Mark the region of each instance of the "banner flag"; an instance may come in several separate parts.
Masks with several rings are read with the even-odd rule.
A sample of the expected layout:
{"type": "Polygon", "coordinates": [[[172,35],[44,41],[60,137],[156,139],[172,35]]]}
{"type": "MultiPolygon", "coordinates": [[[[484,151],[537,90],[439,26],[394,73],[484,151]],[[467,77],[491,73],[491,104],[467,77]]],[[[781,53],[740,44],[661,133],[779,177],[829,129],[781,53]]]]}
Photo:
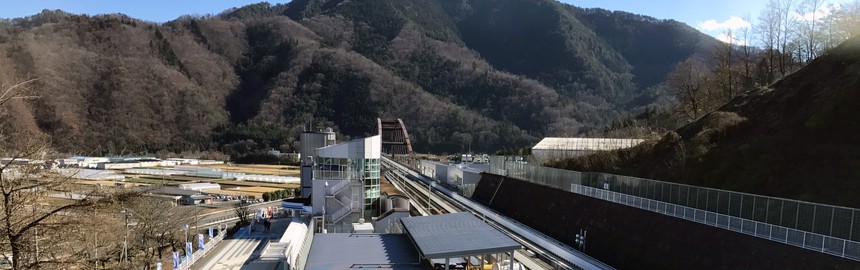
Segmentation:
{"type": "Polygon", "coordinates": [[[198,234],[198,250],[204,250],[204,235],[202,234],[198,234]]]}
{"type": "Polygon", "coordinates": [[[179,269],[179,253],[178,251],[174,251],[173,254],[173,269],[179,269]]]}
{"type": "Polygon", "coordinates": [[[193,257],[193,254],[192,243],[188,242],[186,244],[186,255],[187,261],[191,261],[193,257]]]}

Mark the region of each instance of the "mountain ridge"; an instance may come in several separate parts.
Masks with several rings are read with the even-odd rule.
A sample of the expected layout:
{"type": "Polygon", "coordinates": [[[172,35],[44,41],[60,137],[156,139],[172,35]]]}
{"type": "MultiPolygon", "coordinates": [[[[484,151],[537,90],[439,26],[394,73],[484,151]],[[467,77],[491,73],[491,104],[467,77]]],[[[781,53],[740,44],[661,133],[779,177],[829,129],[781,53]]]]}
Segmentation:
{"type": "Polygon", "coordinates": [[[0,70],[8,79],[39,77],[33,86],[44,98],[21,105],[35,121],[18,121],[24,129],[53,136],[55,146],[62,151],[141,152],[248,148],[270,148],[295,149],[296,134],[308,126],[333,126],[341,135],[362,136],[372,133],[371,119],[378,117],[403,117],[414,137],[418,152],[462,152],[470,146],[479,152],[526,146],[543,136],[569,136],[600,129],[617,119],[646,107],[661,106],[634,82],[639,74],[655,73],[642,81],[659,88],[675,60],[694,55],[715,40],[667,20],[639,20],[644,26],[628,25],[623,29],[659,24],[671,35],[698,41],[695,46],[660,48],[655,54],[676,50],[671,58],[657,68],[632,66],[618,49],[625,43],[606,41],[606,33],[591,29],[613,29],[596,20],[586,21],[589,11],[553,1],[490,0],[436,1],[334,1],[308,0],[276,5],[260,3],[229,10],[215,16],[196,17],[186,16],[159,25],[120,15],[87,16],[51,11],[5,23],[0,33],[0,58],[12,64],[0,70]],[[528,10],[533,16],[508,18],[514,10],[528,10]],[[517,31],[504,27],[523,22],[517,31]],[[359,101],[370,106],[353,106],[349,101],[359,101]],[[480,31],[482,26],[495,26],[492,31],[480,31]],[[544,46],[530,51],[527,44],[544,46]]]}
{"type": "Polygon", "coordinates": [[[852,191],[860,188],[856,179],[860,178],[860,171],[857,163],[860,143],[856,135],[860,128],[860,123],[849,116],[860,113],[856,105],[860,100],[860,47],[860,37],[854,37],[809,63],[804,67],[769,86],[737,97],[716,111],[665,136],[661,139],[632,149],[555,162],[551,166],[578,170],[608,172],[765,195],[860,208],[860,200],[852,191]]]}

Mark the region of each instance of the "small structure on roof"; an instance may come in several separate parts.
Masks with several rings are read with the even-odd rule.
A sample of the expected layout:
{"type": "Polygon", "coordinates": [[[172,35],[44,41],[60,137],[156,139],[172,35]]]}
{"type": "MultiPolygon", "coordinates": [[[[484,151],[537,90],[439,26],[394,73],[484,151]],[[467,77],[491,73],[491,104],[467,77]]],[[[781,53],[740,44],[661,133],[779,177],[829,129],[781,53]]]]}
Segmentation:
{"type": "Polygon", "coordinates": [[[520,244],[476,217],[472,214],[467,212],[454,213],[438,215],[401,218],[404,230],[409,236],[418,248],[423,258],[431,260],[447,260],[446,265],[450,265],[450,259],[461,258],[491,254],[507,254],[512,257],[513,252],[521,248],[520,244]]]}
{"type": "Polygon", "coordinates": [[[540,163],[549,160],[556,159],[577,157],[591,154],[602,151],[608,151],[629,148],[633,147],[645,141],[641,139],[596,138],[567,138],[547,137],[532,147],[532,154],[536,161],[540,163]]]}
{"type": "Polygon", "coordinates": [[[403,234],[362,234],[340,233],[329,233],[327,234],[315,234],[308,255],[305,269],[318,269],[322,270],[333,269],[344,269],[365,268],[407,270],[427,270],[432,269],[426,261],[420,260],[417,252],[407,236],[403,234]]]}

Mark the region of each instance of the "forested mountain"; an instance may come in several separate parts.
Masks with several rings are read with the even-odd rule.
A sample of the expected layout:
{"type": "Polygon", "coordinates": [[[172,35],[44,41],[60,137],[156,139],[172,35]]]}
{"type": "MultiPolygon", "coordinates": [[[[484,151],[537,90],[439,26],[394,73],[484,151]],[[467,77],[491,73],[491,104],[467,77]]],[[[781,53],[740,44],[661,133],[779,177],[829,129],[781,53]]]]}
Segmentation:
{"type": "Polygon", "coordinates": [[[856,118],[860,111],[860,36],[855,36],[805,66],[768,87],[743,95],[696,121],[664,136],[661,140],[631,149],[556,162],[553,166],[579,170],[609,172],[725,189],[860,208],[860,198],[855,194],[860,185],[860,167],[858,161],[860,150],[860,122],[856,118]]]}
{"type": "Polygon", "coordinates": [[[645,107],[665,105],[663,86],[667,75],[678,63],[698,54],[707,54],[719,42],[681,23],[620,12],[579,8],[548,0],[352,0],[296,0],[284,5],[257,4],[229,10],[215,16],[187,17],[161,24],[142,21],[122,15],[85,16],[52,11],[0,23],[0,76],[5,84],[36,77],[30,86],[39,98],[15,101],[16,121],[5,126],[52,135],[54,147],[66,152],[101,153],[173,151],[214,149],[236,154],[263,148],[294,149],[296,136],[307,126],[332,126],[342,135],[363,136],[374,132],[375,117],[401,117],[408,127],[417,151],[431,152],[486,151],[525,146],[544,136],[568,136],[602,128],[645,107]]]}

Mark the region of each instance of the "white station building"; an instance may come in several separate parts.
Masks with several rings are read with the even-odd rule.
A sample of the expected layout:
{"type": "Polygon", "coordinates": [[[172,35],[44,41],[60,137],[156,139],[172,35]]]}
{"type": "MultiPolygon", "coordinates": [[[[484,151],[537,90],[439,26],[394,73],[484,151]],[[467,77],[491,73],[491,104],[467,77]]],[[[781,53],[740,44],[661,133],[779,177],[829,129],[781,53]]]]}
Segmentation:
{"type": "Polygon", "coordinates": [[[311,201],[314,215],[323,214],[326,218],[326,226],[338,231],[344,231],[351,230],[351,224],[363,219],[369,220],[379,212],[380,182],[381,137],[380,135],[365,138],[328,146],[316,149],[311,201]]]}

